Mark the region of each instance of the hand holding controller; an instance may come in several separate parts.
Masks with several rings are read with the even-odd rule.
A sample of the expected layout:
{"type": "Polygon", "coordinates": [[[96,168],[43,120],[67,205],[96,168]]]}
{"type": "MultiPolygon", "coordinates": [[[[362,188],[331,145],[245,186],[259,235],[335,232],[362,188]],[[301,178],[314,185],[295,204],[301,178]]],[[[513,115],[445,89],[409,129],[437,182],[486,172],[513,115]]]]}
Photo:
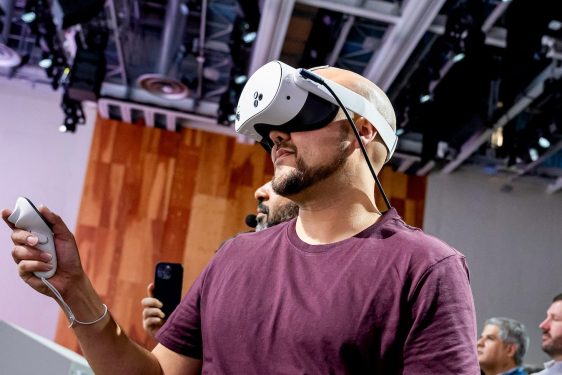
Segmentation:
{"type": "Polygon", "coordinates": [[[51,261],[53,267],[50,271],[44,272],[34,272],[37,277],[49,278],[53,276],[56,271],[57,265],[57,261],[56,254],[51,226],[47,221],[40,213],[30,200],[24,197],[18,197],[13,213],[6,219],[18,228],[31,232],[38,238],[38,243],[35,247],[40,250],[50,253],[53,257],[51,261]]]}

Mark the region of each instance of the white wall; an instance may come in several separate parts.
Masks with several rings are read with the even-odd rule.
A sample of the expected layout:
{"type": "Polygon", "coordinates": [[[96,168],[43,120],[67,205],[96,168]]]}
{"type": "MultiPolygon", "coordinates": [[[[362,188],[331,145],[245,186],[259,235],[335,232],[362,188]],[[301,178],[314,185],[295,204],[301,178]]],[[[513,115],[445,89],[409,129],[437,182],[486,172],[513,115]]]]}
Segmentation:
{"type": "MultiPolygon", "coordinates": [[[[75,134],[58,133],[58,125],[62,122],[63,116],[60,106],[61,93],[44,86],[33,87],[28,83],[0,79],[0,208],[13,208],[17,196],[26,196],[37,204],[43,203],[63,217],[70,228],[74,229],[78,212],[95,119],[95,110],[90,106],[87,111],[87,123],[83,126],[79,126],[75,134]]],[[[54,338],[59,309],[58,305],[52,300],[37,293],[30,288],[18,277],[16,266],[11,257],[11,244],[8,227],[0,223],[0,319],[20,326],[50,339],[54,338]]]]}
{"type": "Polygon", "coordinates": [[[494,316],[505,316],[519,320],[525,324],[531,339],[530,349],[526,358],[527,363],[542,364],[547,358],[541,350],[541,337],[538,325],[545,317],[546,310],[555,295],[562,292],[562,193],[551,195],[545,193],[546,183],[537,179],[526,177],[511,183],[514,189],[510,192],[502,192],[501,188],[507,181],[505,177],[487,175],[473,169],[464,168],[449,175],[434,174],[429,177],[424,222],[424,230],[441,238],[464,253],[467,258],[471,274],[471,282],[475,300],[480,334],[484,320],[494,316]]]}

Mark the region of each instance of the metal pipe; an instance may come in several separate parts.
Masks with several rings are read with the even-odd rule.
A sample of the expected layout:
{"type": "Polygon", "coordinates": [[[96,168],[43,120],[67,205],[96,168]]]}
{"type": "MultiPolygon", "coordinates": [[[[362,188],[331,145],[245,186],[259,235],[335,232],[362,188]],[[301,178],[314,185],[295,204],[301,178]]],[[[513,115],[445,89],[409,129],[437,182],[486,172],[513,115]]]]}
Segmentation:
{"type": "Polygon", "coordinates": [[[4,17],[4,23],[2,33],[2,38],[0,42],[7,44],[11,25],[15,0],[5,0],[4,5],[5,16],[4,17]]]}
{"type": "Polygon", "coordinates": [[[200,33],[199,44],[199,54],[197,58],[198,70],[198,76],[197,97],[202,98],[204,65],[205,60],[204,51],[206,40],[206,28],[207,8],[208,4],[207,0],[202,0],[201,11],[200,33]]]}
{"type": "Polygon", "coordinates": [[[167,75],[171,66],[174,54],[177,50],[177,29],[183,19],[183,16],[180,8],[182,1],[180,0],[169,0],[166,8],[166,12],[164,24],[164,28],[162,33],[160,54],[156,70],[158,74],[167,75]]]}
{"type": "Polygon", "coordinates": [[[124,87],[128,87],[128,77],[126,69],[126,63],[121,40],[119,32],[119,27],[116,15],[116,10],[114,0],[109,0],[105,3],[110,15],[110,21],[113,31],[119,64],[119,68],[124,87]]]}

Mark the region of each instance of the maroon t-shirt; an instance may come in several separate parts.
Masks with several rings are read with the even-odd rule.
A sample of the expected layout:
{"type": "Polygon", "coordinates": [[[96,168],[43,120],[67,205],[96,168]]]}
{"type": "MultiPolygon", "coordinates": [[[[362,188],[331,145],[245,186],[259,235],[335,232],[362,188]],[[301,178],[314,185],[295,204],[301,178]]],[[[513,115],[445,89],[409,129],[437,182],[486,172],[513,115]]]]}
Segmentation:
{"type": "Polygon", "coordinates": [[[476,352],[476,330],[473,300],[464,256],[446,244],[405,223],[392,208],[375,224],[349,239],[326,245],[309,245],[300,240],[295,231],[295,220],[255,233],[242,234],[226,242],[197,280],[157,336],[160,343],[179,354],[203,359],[203,373],[216,374],[417,374],[479,374],[476,352]]]}

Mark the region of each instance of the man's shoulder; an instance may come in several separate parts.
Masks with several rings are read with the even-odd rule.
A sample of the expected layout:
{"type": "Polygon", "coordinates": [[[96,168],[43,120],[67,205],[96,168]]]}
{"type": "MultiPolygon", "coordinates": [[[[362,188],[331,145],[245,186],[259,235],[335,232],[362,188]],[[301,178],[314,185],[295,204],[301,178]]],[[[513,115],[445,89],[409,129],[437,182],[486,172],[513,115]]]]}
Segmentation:
{"type": "Polygon", "coordinates": [[[390,248],[413,260],[424,260],[430,263],[436,263],[451,256],[464,258],[463,254],[449,244],[438,238],[423,231],[422,229],[409,225],[403,221],[401,217],[396,214],[389,220],[385,223],[386,229],[381,232],[386,232],[386,239],[390,248]]]}
{"type": "Polygon", "coordinates": [[[293,221],[289,221],[256,232],[246,232],[240,233],[226,241],[223,244],[217,253],[230,252],[239,250],[246,251],[253,249],[262,249],[267,244],[271,244],[272,242],[281,240],[286,232],[288,226],[293,221]]]}

